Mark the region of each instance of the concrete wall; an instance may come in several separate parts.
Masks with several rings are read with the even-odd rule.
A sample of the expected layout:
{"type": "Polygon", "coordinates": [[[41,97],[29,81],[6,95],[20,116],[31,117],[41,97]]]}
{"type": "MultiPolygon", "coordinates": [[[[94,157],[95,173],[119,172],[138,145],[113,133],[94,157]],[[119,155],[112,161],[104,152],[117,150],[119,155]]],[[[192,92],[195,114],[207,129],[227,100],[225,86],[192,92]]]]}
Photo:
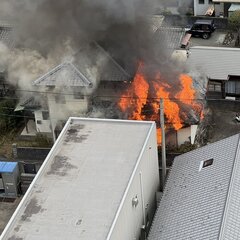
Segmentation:
{"type": "Polygon", "coordinates": [[[16,159],[23,160],[45,160],[46,156],[47,156],[51,149],[49,148],[40,148],[26,147],[22,147],[12,146],[17,149],[16,150],[14,154],[16,159]]]}
{"type": "MultiPolygon", "coordinates": [[[[117,214],[115,225],[112,226],[112,231],[109,235],[108,240],[128,240],[139,239],[141,233],[141,229],[147,219],[151,220],[153,216],[156,207],[155,194],[158,189],[159,185],[158,158],[157,155],[156,130],[154,129],[151,134],[149,139],[140,157],[140,161],[133,176],[132,180],[129,187],[126,191],[126,194],[117,214]],[[135,197],[139,203],[134,207],[132,202],[135,197]],[[144,210],[145,212],[145,220],[144,217],[144,210]]],[[[147,228],[149,228],[151,222],[149,221],[147,228]]]]}

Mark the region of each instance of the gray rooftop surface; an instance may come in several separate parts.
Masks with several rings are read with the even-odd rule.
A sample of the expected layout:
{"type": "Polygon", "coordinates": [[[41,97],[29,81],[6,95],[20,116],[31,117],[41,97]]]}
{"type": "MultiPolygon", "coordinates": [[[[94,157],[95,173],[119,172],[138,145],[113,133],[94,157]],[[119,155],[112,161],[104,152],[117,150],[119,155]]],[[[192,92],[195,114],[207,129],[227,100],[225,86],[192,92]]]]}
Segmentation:
{"type": "Polygon", "coordinates": [[[78,51],[73,57],[74,59],[73,64],[86,76],[93,82],[98,81],[106,81],[115,82],[124,81],[132,79],[132,78],[117,62],[108,52],[95,42],[87,44],[78,50],[78,51]]]}
{"type": "Polygon", "coordinates": [[[14,47],[13,35],[13,31],[12,27],[1,24],[1,21],[0,24],[0,42],[4,43],[5,45],[11,49],[14,47]]]}
{"type": "Polygon", "coordinates": [[[164,47],[172,50],[180,48],[182,39],[185,34],[185,32],[183,28],[181,28],[165,26],[166,27],[160,27],[155,33],[154,37],[156,42],[160,42],[158,43],[164,46],[164,47]]]}
{"type": "Polygon", "coordinates": [[[163,196],[156,214],[154,220],[149,236],[148,240],[184,240],[188,239],[197,240],[238,240],[240,235],[240,174],[240,154],[239,150],[240,146],[239,139],[240,135],[238,134],[182,155],[176,158],[174,162],[164,190],[163,196]],[[204,168],[200,167],[202,161],[207,160],[213,158],[213,164],[204,168]]]}
{"type": "Polygon", "coordinates": [[[56,143],[48,156],[31,186],[8,225],[1,240],[10,239],[38,240],[46,239],[57,240],[62,239],[101,240],[105,240],[112,224],[132,174],[138,162],[138,158],[151,130],[155,127],[155,123],[151,122],[112,120],[70,118],[56,143]]]}
{"type": "Polygon", "coordinates": [[[240,75],[240,49],[238,48],[215,47],[205,47],[197,46],[195,47],[191,47],[189,51],[189,56],[187,62],[191,68],[197,68],[201,72],[211,79],[224,80],[228,80],[228,75],[240,75]]]}

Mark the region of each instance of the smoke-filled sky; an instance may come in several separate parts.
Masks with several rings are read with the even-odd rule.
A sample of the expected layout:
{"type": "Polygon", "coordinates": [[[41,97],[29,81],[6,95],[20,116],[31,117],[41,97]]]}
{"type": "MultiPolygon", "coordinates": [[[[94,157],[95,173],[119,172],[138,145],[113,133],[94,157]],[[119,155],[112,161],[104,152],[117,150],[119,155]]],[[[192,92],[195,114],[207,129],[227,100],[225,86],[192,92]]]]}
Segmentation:
{"type": "Polygon", "coordinates": [[[1,0],[0,15],[2,20],[10,21],[14,27],[14,37],[16,46],[19,50],[12,53],[12,57],[8,58],[10,63],[8,67],[11,71],[9,77],[11,82],[21,82],[20,87],[24,88],[24,83],[31,85],[32,81],[37,78],[37,73],[42,74],[54,66],[61,63],[67,56],[72,54],[87,43],[95,41],[108,50],[121,66],[131,73],[133,73],[139,60],[143,60],[150,70],[160,68],[161,73],[165,73],[175,75],[176,65],[172,68],[170,63],[166,62],[166,47],[164,42],[154,40],[151,30],[150,21],[152,14],[164,4],[166,0],[63,0],[1,0]],[[28,68],[23,69],[23,67],[29,60],[34,63],[34,68],[28,68]]]}
{"type": "Polygon", "coordinates": [[[118,58],[123,58],[122,61],[127,61],[129,56],[129,58],[140,57],[136,55],[145,55],[150,50],[151,42],[148,32],[149,30],[147,22],[151,15],[160,4],[158,0],[82,0],[39,0],[35,1],[31,0],[1,0],[0,16],[3,20],[8,19],[15,25],[15,38],[17,45],[33,49],[39,51],[44,57],[56,47],[70,40],[73,47],[79,47],[86,41],[94,41],[101,42],[109,47],[113,54],[118,58]]]}

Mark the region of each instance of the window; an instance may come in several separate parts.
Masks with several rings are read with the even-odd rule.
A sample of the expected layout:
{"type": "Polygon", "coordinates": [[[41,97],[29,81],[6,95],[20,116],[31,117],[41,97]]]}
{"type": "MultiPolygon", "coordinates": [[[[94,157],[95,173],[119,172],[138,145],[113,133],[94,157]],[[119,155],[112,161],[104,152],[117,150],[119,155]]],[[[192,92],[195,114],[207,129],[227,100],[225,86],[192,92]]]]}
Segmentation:
{"type": "Polygon", "coordinates": [[[192,30],[201,30],[201,25],[197,24],[195,24],[194,26],[193,24],[192,30]]]}
{"type": "Polygon", "coordinates": [[[213,158],[203,161],[203,166],[202,167],[204,168],[209,166],[213,164],[213,158]]]}
{"type": "Polygon", "coordinates": [[[209,4],[212,4],[213,3],[212,0],[209,0],[209,4]]]}
{"type": "Polygon", "coordinates": [[[210,159],[201,161],[199,171],[201,171],[201,169],[205,168],[212,165],[213,163],[213,158],[210,159]]]}
{"type": "Polygon", "coordinates": [[[204,4],[206,2],[203,0],[199,0],[199,4],[204,4]]]}
{"type": "Polygon", "coordinates": [[[56,103],[63,104],[67,103],[66,102],[65,97],[66,96],[62,95],[59,94],[55,96],[55,99],[56,103]]]}
{"type": "Polygon", "coordinates": [[[208,91],[211,92],[221,92],[222,91],[221,88],[221,84],[219,83],[215,83],[211,82],[213,83],[209,83],[208,87],[208,91]]]}
{"type": "Polygon", "coordinates": [[[45,120],[49,120],[49,112],[47,111],[42,111],[42,119],[45,120]]]}

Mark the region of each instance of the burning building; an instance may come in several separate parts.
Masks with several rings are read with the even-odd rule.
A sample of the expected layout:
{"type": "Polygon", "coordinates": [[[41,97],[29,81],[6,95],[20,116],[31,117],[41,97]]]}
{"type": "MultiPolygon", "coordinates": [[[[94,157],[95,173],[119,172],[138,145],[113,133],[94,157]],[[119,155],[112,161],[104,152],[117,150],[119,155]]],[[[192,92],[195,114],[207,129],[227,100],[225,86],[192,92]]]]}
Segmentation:
{"type": "Polygon", "coordinates": [[[139,68],[130,86],[120,98],[118,105],[124,116],[130,119],[141,120],[147,120],[156,121],[158,128],[158,143],[161,144],[161,133],[159,123],[160,121],[159,116],[159,103],[160,99],[164,99],[164,112],[166,119],[166,131],[169,132],[173,130],[177,131],[185,127],[188,127],[192,125],[196,125],[203,117],[203,105],[197,101],[197,93],[193,86],[193,80],[188,74],[179,74],[172,84],[169,83],[161,73],[157,71],[149,75],[143,63],[140,63],[139,68]]]}

